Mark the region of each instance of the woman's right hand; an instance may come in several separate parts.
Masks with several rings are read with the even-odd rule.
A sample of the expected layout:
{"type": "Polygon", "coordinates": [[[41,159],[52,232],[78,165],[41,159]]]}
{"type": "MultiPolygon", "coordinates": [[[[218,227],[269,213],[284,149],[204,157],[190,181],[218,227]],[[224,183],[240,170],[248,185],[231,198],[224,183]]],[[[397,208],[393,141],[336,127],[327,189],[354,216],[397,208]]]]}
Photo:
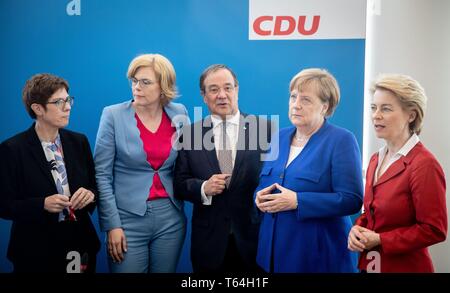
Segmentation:
{"type": "Polygon", "coordinates": [[[51,196],[47,196],[44,201],[44,209],[49,212],[52,213],[58,213],[62,211],[65,207],[69,207],[72,205],[68,196],[60,194],[55,194],[51,196]]]}
{"type": "Polygon", "coordinates": [[[255,202],[256,205],[259,210],[263,212],[267,212],[267,209],[261,205],[266,201],[268,201],[264,199],[265,195],[271,194],[271,193],[275,188],[275,184],[273,184],[261,190],[256,193],[255,202]]]}
{"type": "Polygon", "coordinates": [[[108,231],[108,252],[109,254],[112,258],[114,262],[122,262],[124,259],[124,253],[127,252],[127,241],[124,232],[122,228],[115,228],[108,231]]]}
{"type": "Polygon", "coordinates": [[[364,232],[371,231],[366,228],[362,227],[358,225],[354,225],[351,229],[349,233],[348,240],[348,249],[352,251],[356,251],[361,252],[365,250],[366,249],[366,245],[365,245],[368,241],[367,237],[362,233],[364,232]]]}

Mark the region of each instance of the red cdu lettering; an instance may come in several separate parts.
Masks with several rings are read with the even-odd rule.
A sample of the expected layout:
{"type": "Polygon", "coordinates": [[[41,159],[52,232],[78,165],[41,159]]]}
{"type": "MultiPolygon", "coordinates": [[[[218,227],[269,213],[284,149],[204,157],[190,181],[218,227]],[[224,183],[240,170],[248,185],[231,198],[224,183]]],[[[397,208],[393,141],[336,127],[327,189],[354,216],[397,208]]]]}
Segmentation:
{"type": "Polygon", "coordinates": [[[263,36],[267,36],[271,35],[278,36],[284,36],[293,34],[297,26],[297,30],[300,35],[304,35],[306,36],[315,34],[318,30],[320,22],[320,15],[313,16],[313,20],[310,29],[306,28],[306,20],[307,16],[298,16],[298,23],[296,23],[296,19],[291,16],[277,16],[275,17],[266,15],[256,18],[253,24],[253,29],[256,34],[263,36]],[[265,25],[267,29],[263,29],[262,25],[265,21],[270,25],[265,25]],[[272,24],[273,30],[269,30],[272,24]]]}
{"type": "Polygon", "coordinates": [[[264,36],[270,35],[272,31],[268,30],[263,30],[261,27],[262,22],[268,21],[272,21],[273,20],[273,16],[261,16],[257,18],[256,18],[253,24],[253,30],[254,30],[256,34],[264,36]]]}
{"type": "Polygon", "coordinates": [[[293,17],[289,16],[277,16],[275,19],[275,23],[273,35],[289,35],[293,33],[295,29],[295,20],[293,17]],[[283,22],[288,23],[288,25],[286,29],[284,30],[281,29],[282,25],[283,22]]]}
{"type": "Polygon", "coordinates": [[[313,21],[311,27],[311,29],[307,30],[306,31],[305,24],[306,20],[306,16],[299,16],[298,27],[298,32],[302,35],[311,35],[317,32],[319,25],[320,20],[320,16],[317,15],[313,17],[313,21]]]}

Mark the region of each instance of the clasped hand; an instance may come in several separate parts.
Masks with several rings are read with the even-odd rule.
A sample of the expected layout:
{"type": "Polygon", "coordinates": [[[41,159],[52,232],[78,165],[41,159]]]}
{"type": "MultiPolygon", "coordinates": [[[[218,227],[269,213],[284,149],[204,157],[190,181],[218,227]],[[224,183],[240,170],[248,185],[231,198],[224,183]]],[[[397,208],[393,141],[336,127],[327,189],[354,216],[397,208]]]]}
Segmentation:
{"type": "Polygon", "coordinates": [[[75,210],[81,209],[85,207],[90,203],[94,201],[95,197],[93,193],[89,190],[81,187],[69,198],[68,196],[60,194],[56,194],[46,197],[44,203],[44,209],[51,213],[58,213],[62,211],[66,207],[71,207],[75,210]]]}
{"type": "Polygon", "coordinates": [[[354,225],[350,231],[348,238],[348,249],[352,251],[356,251],[361,252],[365,250],[369,250],[376,246],[381,245],[380,235],[377,233],[364,227],[358,225],[354,225]]]}
{"type": "Polygon", "coordinates": [[[255,203],[258,208],[263,212],[274,213],[283,211],[292,210],[296,209],[298,204],[297,201],[297,193],[278,184],[279,183],[275,183],[261,190],[256,193],[255,203]],[[279,193],[271,193],[275,190],[279,190],[279,193]]]}

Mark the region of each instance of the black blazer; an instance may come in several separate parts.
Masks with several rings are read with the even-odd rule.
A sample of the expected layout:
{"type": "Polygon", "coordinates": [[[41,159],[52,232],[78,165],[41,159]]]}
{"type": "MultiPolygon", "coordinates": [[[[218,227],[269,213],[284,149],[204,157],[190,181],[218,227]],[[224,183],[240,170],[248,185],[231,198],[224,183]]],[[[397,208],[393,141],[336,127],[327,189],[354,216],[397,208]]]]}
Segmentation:
{"type": "MultiPolygon", "coordinates": [[[[212,175],[221,173],[215,149],[207,150],[202,143],[200,149],[195,150],[194,129],[202,129],[202,139],[207,132],[211,130],[209,138],[213,140],[211,119],[207,117],[206,124],[203,120],[185,128],[183,135],[180,140],[182,148],[179,152],[175,169],[174,182],[175,196],[193,203],[191,246],[191,260],[194,268],[205,268],[216,269],[222,264],[225,256],[230,229],[233,231],[238,249],[244,260],[250,265],[255,265],[257,242],[260,218],[253,201],[253,193],[258,184],[259,175],[262,164],[260,157],[262,150],[258,143],[258,139],[260,135],[258,126],[262,123],[268,125],[266,133],[270,141],[270,124],[256,117],[243,114],[239,126],[239,136],[237,145],[244,147],[237,150],[233,172],[229,187],[221,194],[213,196],[212,205],[203,205],[201,199],[201,186],[204,181],[209,179],[212,175]],[[256,123],[243,123],[243,118],[247,120],[251,117],[255,118],[256,123]]],[[[262,148],[267,149],[268,144],[262,148]]]]}
{"type": "MultiPolygon", "coordinates": [[[[58,213],[50,213],[44,210],[44,201],[45,197],[58,193],[46,158],[33,124],[29,129],[3,142],[0,146],[0,157],[2,162],[0,168],[0,217],[13,220],[8,251],[8,257],[13,263],[16,271],[16,266],[29,271],[58,271],[66,262],[67,251],[76,250],[81,254],[88,253],[89,257],[94,260],[100,246],[98,237],[89,215],[95,208],[95,202],[75,212],[78,221],[68,223],[64,222],[58,223],[58,213]]],[[[88,140],[84,135],[62,129],[59,131],[64,154],[64,158],[71,194],[75,193],[80,187],[90,189],[97,198],[98,193],[96,185],[94,164],[88,140]]]]}

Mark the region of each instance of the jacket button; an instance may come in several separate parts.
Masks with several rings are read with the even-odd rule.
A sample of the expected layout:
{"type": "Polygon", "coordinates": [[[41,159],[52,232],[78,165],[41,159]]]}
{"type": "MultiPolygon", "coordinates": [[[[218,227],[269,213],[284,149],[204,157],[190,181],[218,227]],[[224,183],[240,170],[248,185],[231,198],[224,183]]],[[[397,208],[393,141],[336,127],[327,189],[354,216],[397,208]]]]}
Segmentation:
{"type": "Polygon", "coordinates": [[[369,211],[372,216],[374,215],[374,208],[370,208],[369,211]]]}
{"type": "Polygon", "coordinates": [[[284,173],[281,173],[279,176],[280,179],[283,179],[284,177],[284,173]]]}

